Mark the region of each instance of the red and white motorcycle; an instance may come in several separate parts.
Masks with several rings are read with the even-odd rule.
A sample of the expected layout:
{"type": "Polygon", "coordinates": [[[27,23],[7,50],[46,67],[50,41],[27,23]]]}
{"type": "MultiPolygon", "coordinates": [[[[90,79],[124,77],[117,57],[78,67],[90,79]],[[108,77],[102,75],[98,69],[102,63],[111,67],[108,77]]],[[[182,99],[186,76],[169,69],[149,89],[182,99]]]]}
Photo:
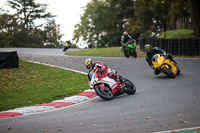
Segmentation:
{"type": "MultiPolygon", "coordinates": [[[[89,73],[89,78],[91,79],[89,85],[90,88],[95,90],[96,94],[102,98],[103,99],[107,100],[111,100],[116,96],[126,93],[130,95],[133,94],[135,94],[136,90],[136,88],[134,84],[132,82],[125,78],[123,78],[123,82],[119,82],[121,81],[118,79],[113,79],[108,77],[107,75],[103,74],[100,75],[89,73]]],[[[113,70],[109,69],[107,71],[108,73],[112,71],[113,70]]]]}

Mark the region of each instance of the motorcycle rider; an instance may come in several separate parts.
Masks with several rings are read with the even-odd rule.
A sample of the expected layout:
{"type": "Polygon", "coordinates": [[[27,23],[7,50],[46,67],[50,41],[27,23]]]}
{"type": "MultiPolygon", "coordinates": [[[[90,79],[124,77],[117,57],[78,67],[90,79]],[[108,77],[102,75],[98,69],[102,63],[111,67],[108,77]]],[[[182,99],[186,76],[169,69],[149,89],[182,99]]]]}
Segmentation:
{"type": "Polygon", "coordinates": [[[105,65],[101,62],[100,61],[94,62],[93,59],[89,58],[85,60],[84,65],[85,65],[87,69],[89,69],[88,75],[89,81],[91,80],[89,74],[98,74],[96,75],[106,74],[109,78],[116,79],[114,80],[119,79],[121,83],[122,81],[123,83],[123,77],[119,76],[115,70],[113,70],[110,72],[108,72],[108,70],[107,65],[105,65]]]}
{"type": "Polygon", "coordinates": [[[160,49],[162,48],[155,47],[151,48],[153,47],[149,44],[147,44],[144,46],[146,53],[146,57],[145,57],[147,62],[152,69],[154,69],[154,74],[157,75],[161,72],[159,70],[154,68],[152,61],[152,57],[156,54],[160,54],[164,55],[166,59],[168,59],[172,60],[175,64],[176,65],[177,64],[175,60],[173,59],[172,55],[168,53],[167,55],[165,51],[166,50],[160,49]]]}
{"type": "Polygon", "coordinates": [[[135,42],[136,42],[128,33],[127,31],[124,31],[122,37],[121,38],[121,42],[120,42],[122,46],[122,48],[121,49],[124,54],[127,55],[127,51],[125,50],[126,46],[126,44],[124,43],[126,43],[131,39],[135,42]]]}
{"type": "Polygon", "coordinates": [[[66,45],[66,43],[70,45],[69,48],[71,45],[71,44],[70,40],[69,40],[65,42],[66,45]]]}

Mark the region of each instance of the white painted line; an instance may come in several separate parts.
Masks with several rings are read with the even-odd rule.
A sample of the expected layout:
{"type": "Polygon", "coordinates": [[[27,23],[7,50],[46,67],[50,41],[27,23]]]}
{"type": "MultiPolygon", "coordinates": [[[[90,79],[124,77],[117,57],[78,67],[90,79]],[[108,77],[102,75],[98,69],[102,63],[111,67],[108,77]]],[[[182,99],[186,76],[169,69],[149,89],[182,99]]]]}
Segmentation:
{"type": "Polygon", "coordinates": [[[49,64],[41,63],[40,62],[25,60],[29,62],[30,62],[44,65],[54,67],[61,68],[62,69],[71,71],[83,74],[87,75],[87,73],[80,71],[68,68],[61,67],[49,64]]]}
{"type": "Polygon", "coordinates": [[[182,131],[189,130],[200,129],[200,126],[196,127],[186,128],[181,129],[177,129],[165,131],[153,132],[154,133],[172,133],[174,131],[182,131]]]}

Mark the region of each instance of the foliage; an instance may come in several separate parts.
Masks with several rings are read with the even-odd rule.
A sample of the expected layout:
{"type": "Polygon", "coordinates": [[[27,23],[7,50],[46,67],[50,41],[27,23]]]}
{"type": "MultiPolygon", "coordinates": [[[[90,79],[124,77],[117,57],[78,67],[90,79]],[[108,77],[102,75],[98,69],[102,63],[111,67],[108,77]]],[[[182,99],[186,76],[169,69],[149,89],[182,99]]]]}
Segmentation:
{"type": "Polygon", "coordinates": [[[191,17],[195,32],[195,36],[198,37],[200,37],[200,13],[199,15],[200,9],[200,1],[196,0],[188,0],[188,3],[191,17]]]}
{"type": "Polygon", "coordinates": [[[141,36],[156,36],[161,32],[166,31],[172,27],[172,25],[174,25],[178,17],[184,16],[188,16],[189,15],[188,10],[187,0],[173,0],[175,1],[169,0],[161,0],[163,1],[157,0],[142,0],[140,1],[136,1],[134,5],[135,14],[136,18],[134,25],[133,24],[132,29],[136,31],[138,37],[141,36]]]}
{"type": "Polygon", "coordinates": [[[74,35],[73,39],[77,42],[81,39],[85,40],[85,41],[90,39],[96,47],[103,47],[118,46],[120,45],[119,41],[124,30],[128,31],[131,36],[136,39],[142,36],[158,36],[161,32],[166,31],[170,29],[176,29],[175,25],[178,18],[184,16],[189,16],[188,1],[186,0],[139,0],[135,1],[127,0],[123,1],[117,0],[92,0],[85,8],[85,12],[81,18],[81,22],[75,25],[74,35]]]}
{"type": "Polygon", "coordinates": [[[9,11],[4,11],[6,10],[1,9],[2,11],[0,14],[0,25],[1,29],[0,32],[1,38],[0,43],[0,47],[48,47],[46,46],[53,47],[59,47],[61,42],[60,40],[63,35],[61,34],[59,29],[59,25],[56,25],[55,20],[52,18],[56,16],[51,15],[51,13],[46,13],[46,9],[47,5],[45,4],[39,4],[34,1],[36,0],[8,0],[7,2],[8,4],[14,12],[14,14],[10,14],[9,11]],[[36,20],[42,20],[40,19],[44,19],[48,20],[48,24],[42,23],[44,24],[35,25],[36,20]]]}
{"type": "Polygon", "coordinates": [[[87,83],[88,81],[87,76],[77,73],[53,67],[42,65],[32,63],[20,60],[19,63],[19,68],[11,69],[0,69],[0,111],[6,110],[14,108],[34,105],[44,103],[50,102],[54,100],[57,100],[61,98],[71,96],[78,93],[82,92],[84,90],[88,89],[87,83]]]}
{"type": "Polygon", "coordinates": [[[80,23],[75,25],[75,26],[73,41],[74,39],[77,43],[82,37],[85,41],[90,39],[96,47],[115,46],[121,45],[120,44],[120,39],[122,34],[125,29],[126,25],[128,25],[127,20],[129,17],[133,17],[133,10],[132,5],[133,7],[133,1],[131,0],[122,1],[118,0],[93,0],[86,6],[85,13],[81,17],[81,21],[80,23]]]}

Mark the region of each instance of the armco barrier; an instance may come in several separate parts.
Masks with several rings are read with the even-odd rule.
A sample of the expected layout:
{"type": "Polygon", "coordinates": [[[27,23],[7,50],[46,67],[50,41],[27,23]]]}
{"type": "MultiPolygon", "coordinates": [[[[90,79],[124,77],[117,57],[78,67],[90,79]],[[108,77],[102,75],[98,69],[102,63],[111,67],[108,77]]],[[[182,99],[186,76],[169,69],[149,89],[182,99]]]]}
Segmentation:
{"type": "Polygon", "coordinates": [[[200,38],[188,38],[172,39],[168,39],[154,38],[148,37],[146,38],[142,37],[140,38],[139,39],[140,51],[144,51],[144,47],[146,44],[150,44],[154,47],[158,47],[163,49],[168,53],[170,53],[174,55],[187,56],[199,56],[200,54],[200,38]]]}

